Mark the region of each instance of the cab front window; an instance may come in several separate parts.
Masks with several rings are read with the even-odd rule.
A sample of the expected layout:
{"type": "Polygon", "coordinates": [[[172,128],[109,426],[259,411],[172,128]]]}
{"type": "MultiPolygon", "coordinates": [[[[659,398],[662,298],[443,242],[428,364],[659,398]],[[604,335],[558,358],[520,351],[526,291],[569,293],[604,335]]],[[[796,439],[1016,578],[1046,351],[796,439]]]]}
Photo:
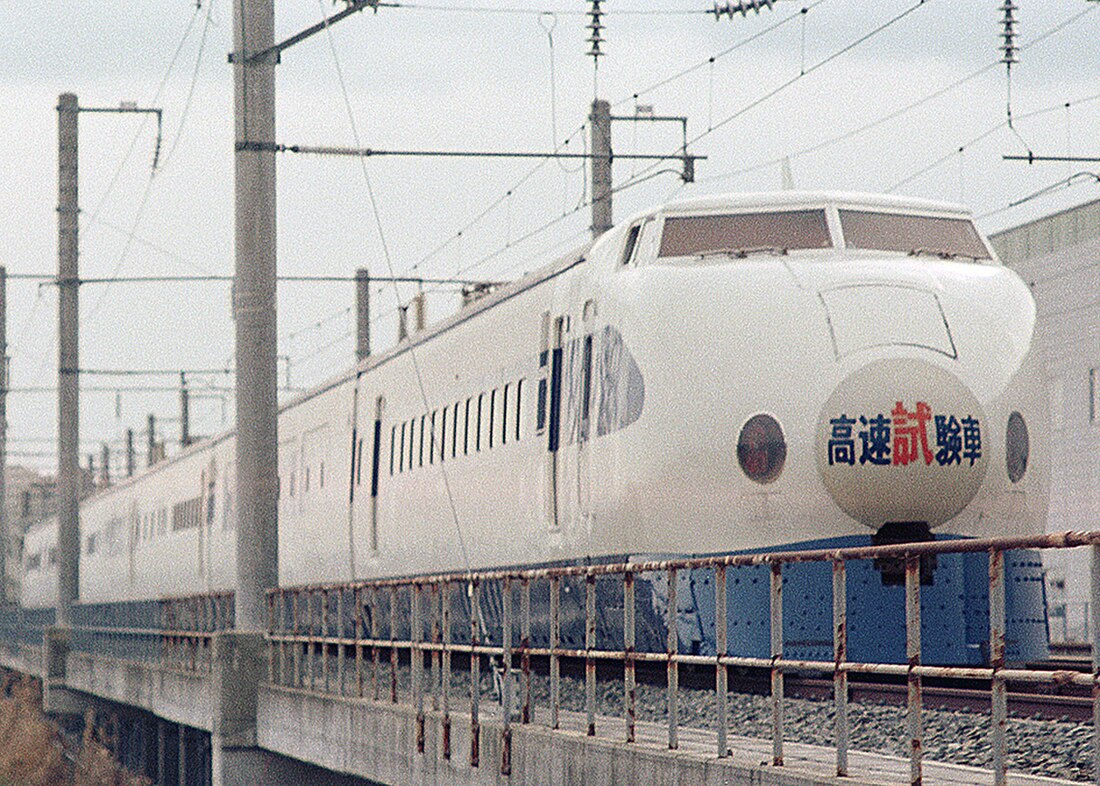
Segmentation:
{"type": "Polygon", "coordinates": [[[705,256],[715,254],[743,256],[751,252],[768,250],[783,254],[790,250],[831,248],[832,244],[824,209],[812,209],[735,214],[670,217],[665,220],[658,257],[705,256]]]}

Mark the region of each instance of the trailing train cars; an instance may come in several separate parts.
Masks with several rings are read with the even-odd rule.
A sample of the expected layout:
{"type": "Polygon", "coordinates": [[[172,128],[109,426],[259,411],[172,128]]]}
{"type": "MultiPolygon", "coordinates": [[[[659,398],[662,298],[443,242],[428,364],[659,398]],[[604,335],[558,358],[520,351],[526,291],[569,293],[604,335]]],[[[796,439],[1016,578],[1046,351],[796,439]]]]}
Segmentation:
{"type": "MultiPolygon", "coordinates": [[[[1048,501],[1049,417],[1041,363],[1033,348],[1035,306],[1026,284],[997,262],[966,210],[942,203],[859,194],[786,192],[699,199],[669,204],[636,216],[581,250],[494,291],[282,407],[279,422],[279,579],[282,586],[476,569],[1024,534],[1043,531],[1048,501]]],[[[81,506],[80,596],[88,604],[130,603],[235,586],[232,433],[197,445],[138,476],[99,492],[81,506]]],[[[983,555],[940,557],[924,578],[925,663],[981,663],[989,630],[983,555]]],[[[888,567],[867,562],[849,567],[850,655],[857,660],[904,658],[903,592],[888,567]]],[[[802,565],[785,571],[785,635],[790,656],[832,659],[828,566],[802,565]]],[[[1045,654],[1047,636],[1040,560],[1030,551],[1008,557],[1009,657],[1018,660],[1045,654]]],[[[740,654],[767,654],[767,578],[741,568],[730,575],[730,650],[740,654]]],[[[706,572],[682,576],[680,642],[698,652],[714,651],[713,598],[706,572]]],[[[25,541],[24,604],[41,607],[53,603],[48,560],[40,558],[55,524],[46,523],[25,541]]],[[[661,587],[650,586],[655,624],[660,624],[661,587]]]]}

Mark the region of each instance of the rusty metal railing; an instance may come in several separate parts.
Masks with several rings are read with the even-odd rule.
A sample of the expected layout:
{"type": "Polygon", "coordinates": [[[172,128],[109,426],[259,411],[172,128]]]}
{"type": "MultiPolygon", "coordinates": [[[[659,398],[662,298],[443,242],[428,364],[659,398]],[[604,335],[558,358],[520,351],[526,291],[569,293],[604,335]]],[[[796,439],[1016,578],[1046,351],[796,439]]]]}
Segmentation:
{"type": "Polygon", "coordinates": [[[424,752],[427,697],[440,710],[443,757],[452,757],[453,656],[469,658],[469,765],[480,766],[481,658],[499,659],[501,675],[502,774],[510,774],[512,725],[533,723],[531,657],[545,657],[549,664],[549,727],[558,729],[561,717],[561,659],[576,658],[585,662],[584,711],[588,735],[597,735],[596,664],[611,661],[623,664],[623,737],[628,744],[636,741],[636,666],[644,662],[664,664],[666,670],[667,746],[677,749],[680,665],[714,668],[718,723],[715,756],[728,756],[728,670],[737,666],[771,670],[772,765],[784,765],[784,673],[796,671],[831,673],[834,685],[836,774],[843,777],[849,773],[848,677],[855,674],[905,677],[911,784],[922,783],[922,680],[930,678],[959,678],[990,681],[994,784],[1006,784],[1007,683],[1076,684],[1093,689],[1093,779],[1100,785],[1100,646],[1093,640],[1093,673],[1013,669],[1006,664],[1004,553],[1011,550],[1092,547],[1092,631],[1100,631],[1100,532],[940,542],[522,570],[488,571],[269,590],[269,683],[376,700],[398,703],[402,657],[408,664],[408,697],[416,713],[418,752],[424,752]],[[921,558],[938,554],[988,553],[989,663],[988,667],[925,666],[921,659],[921,558]],[[896,558],[904,562],[906,663],[869,663],[848,661],[847,562],[896,558]],[[814,562],[832,563],[833,661],[800,660],[783,657],[783,570],[786,565],[814,562]],[[754,566],[770,567],[770,658],[735,656],[727,654],[727,569],[754,566]],[[677,630],[677,573],[697,569],[714,570],[716,656],[681,653],[677,630]],[[667,579],[666,650],[641,652],[636,646],[636,577],[663,573],[667,579]],[[597,581],[622,581],[621,647],[597,647],[597,581]],[[562,646],[562,592],[584,582],[584,648],[562,646]],[[549,614],[548,647],[532,647],[532,584],[545,585],[549,614]],[[499,624],[486,631],[481,590],[491,582],[500,585],[499,624]],[[461,636],[453,624],[456,611],[467,617],[461,636]],[[430,672],[430,697],[423,680],[426,659],[430,672]],[[520,599],[518,627],[513,607],[517,588],[520,599]],[[520,660],[519,680],[515,680],[515,656],[520,660]],[[518,710],[512,691],[519,689],[518,710]]]}
{"type": "Polygon", "coordinates": [[[191,671],[210,672],[212,665],[212,645],[214,636],[221,632],[232,628],[234,624],[234,594],[230,592],[217,592],[197,595],[167,598],[160,601],[162,661],[191,671]]]}

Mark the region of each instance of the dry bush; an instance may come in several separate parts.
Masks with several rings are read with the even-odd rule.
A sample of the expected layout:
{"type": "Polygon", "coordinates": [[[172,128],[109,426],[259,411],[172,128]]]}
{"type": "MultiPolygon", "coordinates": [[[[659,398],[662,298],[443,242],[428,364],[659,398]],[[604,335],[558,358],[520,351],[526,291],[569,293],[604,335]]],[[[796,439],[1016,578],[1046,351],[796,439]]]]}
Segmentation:
{"type": "Polygon", "coordinates": [[[3,680],[0,696],[0,784],[17,784],[21,786],[62,786],[70,781],[71,769],[65,757],[63,744],[59,733],[44,717],[40,709],[40,693],[33,681],[6,675],[3,680]]]}
{"type": "Polygon", "coordinates": [[[8,673],[0,677],[0,786],[149,786],[150,780],[126,772],[115,761],[107,749],[94,736],[94,723],[86,723],[83,744],[74,766],[66,756],[62,736],[41,710],[41,693],[35,681],[8,673]]]}

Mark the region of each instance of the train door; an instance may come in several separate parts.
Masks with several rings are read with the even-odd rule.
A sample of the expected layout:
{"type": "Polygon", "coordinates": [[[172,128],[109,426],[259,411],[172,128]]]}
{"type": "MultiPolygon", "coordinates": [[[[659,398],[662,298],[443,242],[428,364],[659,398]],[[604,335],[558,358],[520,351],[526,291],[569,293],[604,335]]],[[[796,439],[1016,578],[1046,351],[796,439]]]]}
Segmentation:
{"type": "Polygon", "coordinates": [[[353,389],[353,398],[351,412],[351,433],[348,492],[348,514],[347,518],[348,558],[350,574],[349,578],[354,579],[356,574],[355,528],[356,496],[356,488],[361,478],[362,444],[362,438],[358,425],[358,416],[359,386],[362,376],[357,374],[353,389]]]}
{"type": "Polygon", "coordinates": [[[552,529],[568,528],[577,523],[587,521],[589,504],[588,447],[593,357],[593,341],[590,324],[595,314],[595,304],[590,300],[585,306],[580,320],[564,315],[553,318],[550,334],[547,443],[548,447],[548,518],[552,529]]]}
{"type": "Polygon", "coordinates": [[[563,519],[560,509],[559,493],[560,489],[559,476],[560,472],[559,455],[561,436],[561,394],[565,317],[559,316],[551,319],[548,311],[543,320],[545,337],[542,357],[549,363],[548,378],[540,387],[540,426],[546,420],[547,448],[547,525],[552,530],[559,530],[563,519]]]}

